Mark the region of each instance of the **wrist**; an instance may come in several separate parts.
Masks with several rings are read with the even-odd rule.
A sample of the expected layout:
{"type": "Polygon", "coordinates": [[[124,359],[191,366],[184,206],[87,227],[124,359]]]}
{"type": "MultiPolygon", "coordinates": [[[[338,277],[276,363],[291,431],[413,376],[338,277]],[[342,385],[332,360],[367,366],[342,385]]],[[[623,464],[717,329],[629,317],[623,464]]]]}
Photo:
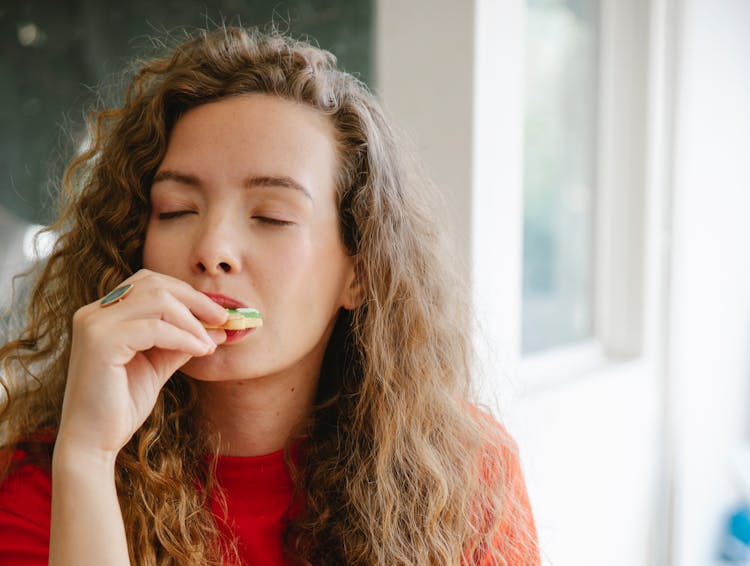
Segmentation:
{"type": "Polygon", "coordinates": [[[83,469],[90,470],[99,472],[103,470],[114,470],[117,454],[116,452],[79,445],[71,440],[58,436],[55,444],[52,461],[53,471],[58,470],[83,469]]]}

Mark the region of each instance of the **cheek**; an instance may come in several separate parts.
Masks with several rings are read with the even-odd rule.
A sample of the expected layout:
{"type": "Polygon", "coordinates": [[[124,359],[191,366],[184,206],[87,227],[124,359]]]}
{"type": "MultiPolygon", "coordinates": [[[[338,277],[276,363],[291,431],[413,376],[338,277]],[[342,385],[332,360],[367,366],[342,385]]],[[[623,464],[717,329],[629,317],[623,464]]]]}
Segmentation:
{"type": "Polygon", "coordinates": [[[262,268],[258,271],[271,292],[281,292],[283,288],[293,294],[286,299],[304,304],[312,300],[326,304],[337,295],[337,288],[340,277],[339,258],[342,252],[337,246],[335,237],[308,234],[305,238],[297,239],[292,245],[276,248],[266,248],[262,262],[262,268]]]}
{"type": "Polygon", "coordinates": [[[143,267],[147,269],[158,270],[164,262],[164,258],[170,257],[169,243],[169,239],[162,236],[158,230],[153,230],[150,226],[147,228],[143,250],[143,267]]]}
{"type": "Polygon", "coordinates": [[[152,263],[152,258],[154,246],[154,240],[155,238],[151,230],[147,228],[143,247],[142,256],[142,262],[144,268],[149,268],[152,263]]]}
{"type": "Polygon", "coordinates": [[[299,282],[303,282],[308,279],[316,263],[314,250],[308,239],[299,239],[293,245],[275,246],[269,246],[258,249],[255,255],[260,267],[257,271],[269,285],[282,287],[290,285],[294,286],[299,282]]]}

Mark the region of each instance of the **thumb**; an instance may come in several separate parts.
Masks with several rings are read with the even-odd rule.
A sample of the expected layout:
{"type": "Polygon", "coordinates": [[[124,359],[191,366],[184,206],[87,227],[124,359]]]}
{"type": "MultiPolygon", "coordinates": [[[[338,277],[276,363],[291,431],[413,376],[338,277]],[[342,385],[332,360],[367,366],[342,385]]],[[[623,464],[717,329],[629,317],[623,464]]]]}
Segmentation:
{"type": "Polygon", "coordinates": [[[227,336],[226,332],[222,329],[207,329],[207,332],[210,338],[218,345],[223,344],[226,340],[227,336]]]}
{"type": "Polygon", "coordinates": [[[159,381],[159,388],[161,388],[179,368],[186,364],[193,356],[185,352],[159,349],[156,348],[144,353],[150,362],[159,381]]]}

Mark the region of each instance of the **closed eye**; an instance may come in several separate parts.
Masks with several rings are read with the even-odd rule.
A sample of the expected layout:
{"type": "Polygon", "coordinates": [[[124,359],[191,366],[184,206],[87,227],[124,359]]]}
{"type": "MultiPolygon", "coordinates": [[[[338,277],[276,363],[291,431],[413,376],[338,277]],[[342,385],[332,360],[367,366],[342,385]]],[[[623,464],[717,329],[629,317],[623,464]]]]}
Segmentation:
{"type": "Polygon", "coordinates": [[[294,224],[293,222],[276,219],[267,217],[259,216],[253,216],[253,219],[259,222],[266,224],[277,226],[288,226],[294,224]]]}
{"type": "Polygon", "coordinates": [[[192,211],[175,211],[171,212],[167,212],[161,213],[157,216],[161,220],[166,220],[179,217],[188,214],[192,213],[192,211]]]}

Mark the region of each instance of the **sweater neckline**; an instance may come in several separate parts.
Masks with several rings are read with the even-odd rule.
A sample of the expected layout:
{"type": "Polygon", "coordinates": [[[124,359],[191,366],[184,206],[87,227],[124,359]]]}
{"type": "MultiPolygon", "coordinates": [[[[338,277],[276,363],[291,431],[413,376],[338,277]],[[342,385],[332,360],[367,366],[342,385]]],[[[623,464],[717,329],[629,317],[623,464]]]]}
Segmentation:
{"type": "MultiPolygon", "coordinates": [[[[281,485],[287,485],[292,481],[284,457],[284,448],[267,454],[254,456],[218,455],[216,473],[219,483],[226,487],[249,483],[257,483],[281,485]]],[[[299,462],[300,450],[299,442],[290,446],[290,455],[295,462],[299,462]]]]}

